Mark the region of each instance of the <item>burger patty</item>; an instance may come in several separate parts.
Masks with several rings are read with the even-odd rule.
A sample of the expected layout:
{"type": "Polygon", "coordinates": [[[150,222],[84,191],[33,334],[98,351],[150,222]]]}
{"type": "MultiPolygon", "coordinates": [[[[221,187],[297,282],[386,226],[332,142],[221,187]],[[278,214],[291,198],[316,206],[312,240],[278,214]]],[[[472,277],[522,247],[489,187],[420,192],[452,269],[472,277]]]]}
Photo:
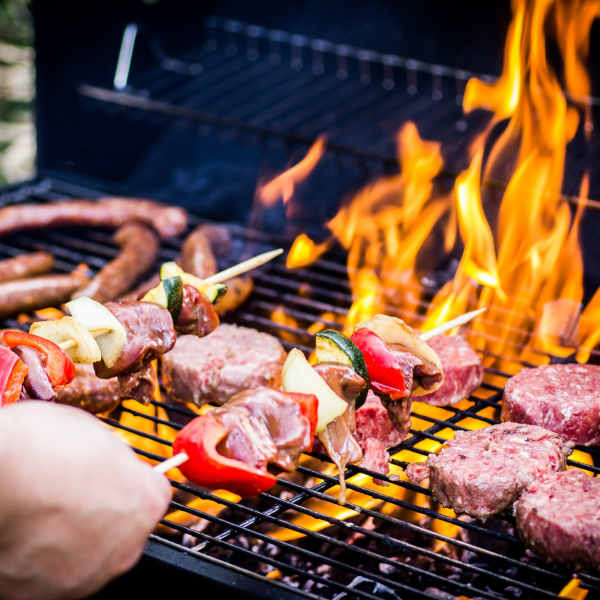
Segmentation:
{"type": "Polygon", "coordinates": [[[550,560],[569,563],[579,567],[600,568],[600,481],[574,468],[564,472],[550,473],[542,480],[534,482],[515,504],[515,513],[518,532],[524,541],[529,544],[541,555],[550,560]]]}
{"type": "Polygon", "coordinates": [[[438,406],[443,406],[455,404],[472,393],[480,386],[483,379],[484,369],[480,358],[465,339],[460,335],[440,335],[433,338],[428,342],[438,355],[442,363],[444,378],[442,386],[434,392],[414,399],[438,406]]]}
{"type": "Polygon", "coordinates": [[[600,366],[572,364],[549,365],[523,370],[506,383],[504,390],[502,417],[505,420],[542,426],[561,435],[566,440],[585,445],[600,443],[600,366]]]}
{"type": "Polygon", "coordinates": [[[248,328],[227,324],[223,324],[210,334],[202,338],[191,335],[185,335],[178,338],[175,345],[171,351],[162,356],[162,376],[165,387],[171,399],[183,402],[192,402],[199,406],[207,402],[225,403],[232,395],[245,390],[262,386],[276,387],[280,384],[282,366],[286,356],[286,352],[277,339],[270,335],[248,328]]]}
{"type": "Polygon", "coordinates": [[[502,423],[478,430],[457,432],[454,439],[445,443],[439,454],[430,455],[427,462],[412,464],[407,467],[407,474],[414,481],[419,482],[429,477],[432,494],[443,506],[453,508],[458,513],[465,513],[484,520],[508,507],[535,481],[547,473],[564,470],[570,448],[559,435],[537,426],[512,423],[502,423]]]}

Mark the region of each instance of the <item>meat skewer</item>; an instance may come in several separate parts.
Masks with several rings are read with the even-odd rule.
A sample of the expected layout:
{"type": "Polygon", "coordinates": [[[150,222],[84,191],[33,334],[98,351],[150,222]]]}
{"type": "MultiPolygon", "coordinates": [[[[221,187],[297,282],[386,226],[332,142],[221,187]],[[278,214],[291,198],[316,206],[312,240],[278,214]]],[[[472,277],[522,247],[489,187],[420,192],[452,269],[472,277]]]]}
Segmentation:
{"type": "MultiPolygon", "coordinates": [[[[17,401],[21,395],[25,399],[36,396],[49,400],[54,398],[54,388],[70,383],[76,374],[73,361],[93,364],[96,375],[105,378],[117,377],[122,393],[146,394],[150,378],[146,377],[149,361],[169,351],[175,342],[177,332],[205,335],[217,327],[220,321],[207,294],[213,294],[215,286],[206,285],[204,281],[182,272],[175,276],[164,279],[139,302],[109,302],[103,305],[85,296],[71,301],[67,305],[72,315],[56,320],[33,323],[29,333],[18,330],[6,330],[0,333],[0,405],[17,401]]],[[[254,268],[256,261],[246,261],[247,268],[254,268]]]]}
{"type": "MultiPolygon", "coordinates": [[[[314,432],[321,432],[320,438],[322,442],[330,435],[334,435],[330,429],[332,425],[343,430],[343,436],[347,436],[347,432],[351,433],[344,414],[348,414],[348,407],[353,405],[340,397],[342,396],[354,397],[362,391],[361,381],[365,383],[360,377],[347,377],[349,369],[341,364],[322,364],[313,369],[299,350],[292,350],[284,366],[283,387],[286,392],[311,395],[317,398],[318,419],[314,432]],[[345,381],[354,388],[337,387],[345,381]],[[291,366],[293,361],[296,366],[291,366]]],[[[227,410],[230,400],[219,409],[215,409],[191,421],[182,431],[182,441],[175,443],[173,447],[174,455],[154,468],[163,473],[176,466],[184,466],[184,474],[201,485],[212,485],[201,472],[204,458],[199,458],[187,450],[196,448],[200,442],[196,437],[190,442],[188,435],[200,426],[205,418],[216,410],[227,410]]],[[[436,328],[435,334],[449,330],[475,317],[480,311],[473,311],[436,328]]],[[[335,444],[324,442],[331,455],[335,444]]],[[[340,449],[341,454],[347,450],[352,453],[352,446],[340,449]]],[[[340,474],[344,471],[341,467],[342,462],[338,459],[340,474]]],[[[211,483],[223,487],[221,481],[211,483]]]]}
{"type": "Polygon", "coordinates": [[[35,252],[24,254],[11,258],[0,261],[0,282],[6,282],[44,274],[50,271],[54,264],[54,257],[50,254],[46,252],[35,252]]]}
{"type": "Polygon", "coordinates": [[[108,197],[95,200],[66,200],[54,202],[50,204],[22,204],[0,208],[0,236],[24,230],[58,226],[92,226],[118,228],[126,223],[134,221],[145,223],[150,226],[163,238],[169,238],[181,234],[187,226],[187,213],[183,208],[166,205],[146,199],[108,197]]]}
{"type": "Polygon", "coordinates": [[[136,223],[128,223],[118,229],[113,237],[114,241],[121,249],[117,257],[104,266],[88,284],[76,292],[73,297],[87,296],[100,302],[105,302],[116,299],[131,287],[132,282],[135,282],[152,267],[158,255],[159,249],[159,243],[153,231],[143,225],[136,223]]]}

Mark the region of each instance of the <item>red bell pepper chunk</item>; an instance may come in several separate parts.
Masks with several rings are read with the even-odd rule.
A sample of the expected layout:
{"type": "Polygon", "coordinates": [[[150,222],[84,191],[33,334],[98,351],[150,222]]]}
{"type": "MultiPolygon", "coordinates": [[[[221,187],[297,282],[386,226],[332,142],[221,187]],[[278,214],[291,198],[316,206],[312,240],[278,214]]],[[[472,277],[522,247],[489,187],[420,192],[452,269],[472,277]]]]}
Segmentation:
{"type": "MultiPolygon", "coordinates": [[[[309,422],[311,430],[311,441],[314,437],[318,420],[318,399],[316,395],[312,394],[285,392],[289,397],[299,404],[302,414],[306,417],[309,422]]],[[[304,449],[306,451],[312,450],[312,442],[311,446],[304,449]]]]}
{"type": "Polygon", "coordinates": [[[44,359],[44,368],[47,375],[52,386],[56,386],[65,385],[71,382],[74,377],[75,372],[75,368],[71,359],[60,347],[50,340],[18,330],[4,330],[2,333],[2,341],[10,348],[21,345],[32,347],[42,355],[44,359]]]}
{"type": "Polygon", "coordinates": [[[227,457],[219,453],[218,448],[219,443],[227,436],[228,432],[216,418],[209,412],[190,421],[178,434],[173,445],[173,453],[185,452],[190,459],[179,467],[182,473],[189,479],[199,485],[212,489],[224,488],[243,497],[254,496],[271,488],[276,482],[276,477],[267,471],[257,469],[241,461],[227,457]]]}
{"type": "Polygon", "coordinates": [[[382,338],[372,331],[366,328],[360,328],[353,333],[351,340],[362,352],[367,368],[371,382],[371,386],[374,390],[387,395],[393,400],[408,396],[401,364],[382,338]]]}
{"type": "Polygon", "coordinates": [[[0,346],[0,406],[17,402],[19,398],[24,380],[28,371],[27,367],[14,352],[5,347],[0,346]]]}

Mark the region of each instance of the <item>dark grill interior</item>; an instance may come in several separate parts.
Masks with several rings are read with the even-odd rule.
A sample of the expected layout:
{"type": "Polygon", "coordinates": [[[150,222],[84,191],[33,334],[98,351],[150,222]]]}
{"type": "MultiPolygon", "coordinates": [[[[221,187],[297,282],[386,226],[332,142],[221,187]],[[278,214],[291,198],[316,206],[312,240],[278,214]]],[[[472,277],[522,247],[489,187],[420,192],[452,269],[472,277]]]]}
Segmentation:
{"type": "MultiPolygon", "coordinates": [[[[266,597],[296,597],[341,599],[360,598],[440,598],[440,589],[452,595],[473,598],[510,598],[555,597],[572,581],[569,568],[546,565],[527,550],[512,532],[510,515],[483,523],[455,518],[452,513],[432,503],[428,491],[410,483],[350,466],[347,470],[349,496],[346,508],[356,511],[346,520],[335,519],[330,511],[337,507],[336,497],[326,493],[337,485],[337,479],[325,457],[314,453],[303,461],[291,479],[279,478],[279,487],[253,501],[236,503],[177,481],[172,482],[176,495],[171,508],[188,514],[190,522],[163,520],[162,527],[153,534],[147,552],[202,575],[266,597]],[[302,516],[325,521],[327,526],[313,532],[295,520],[302,516]],[[199,533],[189,526],[196,516],[208,520],[208,525],[199,533]],[[189,500],[214,502],[210,511],[207,504],[192,509],[186,506],[189,500]],[[182,534],[195,536],[194,548],[182,545],[182,534]],[[370,485],[370,475],[389,482],[388,487],[370,485]],[[274,531],[280,531],[280,540],[270,536],[274,531]]],[[[314,343],[305,328],[318,321],[324,310],[343,315],[352,300],[342,257],[333,253],[306,269],[288,271],[280,262],[255,275],[255,288],[249,302],[228,319],[275,334],[287,348],[296,345],[309,351],[314,343]],[[281,325],[272,320],[271,312],[279,308],[298,325],[281,325]]],[[[423,445],[443,442],[453,430],[483,426],[497,421],[503,383],[510,374],[488,367],[484,385],[459,407],[440,408],[432,417],[415,404],[411,436],[393,450],[392,464],[399,468],[429,451],[423,445]]],[[[97,270],[117,252],[106,231],[65,229],[31,234],[21,233],[2,240],[0,253],[3,257],[38,248],[46,248],[57,256],[57,270],[69,271],[82,262],[97,270]]],[[[147,439],[169,448],[168,436],[194,415],[187,408],[154,401],[150,412],[130,407],[120,409],[147,427],[121,424],[118,412],[104,419],[109,424],[138,436],[133,449],[146,458],[159,461],[162,457],[141,447],[147,439]]],[[[0,204],[24,201],[50,201],[67,196],[95,196],[94,192],[45,178],[10,190],[0,196],[0,204]]],[[[230,226],[238,252],[256,252],[284,243],[282,239],[235,225],[230,226]]],[[[600,592],[600,577],[590,572],[578,573],[581,588],[590,590],[590,599],[600,592]]],[[[180,239],[162,245],[161,261],[175,257],[180,239]]],[[[600,468],[572,460],[568,464],[598,474],[600,468]]],[[[401,314],[410,324],[419,325],[419,314],[401,314]]],[[[598,466],[599,449],[583,449],[598,466]]],[[[524,365],[513,360],[511,375],[524,365]]],[[[18,326],[16,319],[2,325],[18,326]]]]}

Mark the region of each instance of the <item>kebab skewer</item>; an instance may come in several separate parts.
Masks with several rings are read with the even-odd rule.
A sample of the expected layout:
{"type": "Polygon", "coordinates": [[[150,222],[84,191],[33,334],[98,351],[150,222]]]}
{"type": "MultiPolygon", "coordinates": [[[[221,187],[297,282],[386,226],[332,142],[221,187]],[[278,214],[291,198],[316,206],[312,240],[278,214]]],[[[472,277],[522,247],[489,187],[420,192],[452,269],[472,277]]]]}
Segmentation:
{"type": "Polygon", "coordinates": [[[110,302],[102,304],[86,297],[78,298],[67,304],[72,316],[52,321],[44,321],[32,324],[29,333],[18,330],[6,330],[0,333],[0,405],[18,401],[22,396],[24,384],[31,383],[24,397],[52,398],[54,387],[68,384],[75,375],[74,363],[93,364],[97,376],[104,378],[118,377],[126,381],[131,374],[145,369],[151,360],[171,349],[178,333],[193,333],[200,336],[208,334],[218,326],[219,319],[212,304],[226,288],[219,282],[262,265],[280,254],[283,250],[274,250],[257,256],[215,275],[210,283],[183,272],[175,263],[166,263],[161,270],[162,281],[139,302],[110,302]]]}
{"type": "MultiPolygon", "coordinates": [[[[373,337],[360,333],[371,345],[358,338],[361,348],[337,332],[322,332],[317,338],[317,360],[322,363],[312,367],[301,351],[294,348],[289,354],[282,373],[283,396],[288,395],[293,403],[301,400],[315,416],[311,431],[318,436],[335,463],[335,458],[326,440],[330,427],[342,427],[350,406],[352,411],[356,402],[363,402],[369,384],[380,392],[392,395],[397,399],[417,390],[428,393],[440,385],[443,377],[425,373],[408,393],[403,372],[390,364],[381,347],[375,347],[379,354],[373,352],[373,340],[377,338],[383,342],[377,331],[386,337],[392,345],[399,345],[425,356],[432,363],[437,363],[435,353],[422,341],[468,322],[484,310],[480,309],[456,318],[420,336],[398,319],[381,314],[369,322],[358,326],[357,331],[365,329],[372,333],[373,337]],[[345,347],[341,354],[353,347],[355,356],[354,366],[360,372],[367,385],[348,387],[350,398],[344,391],[344,385],[354,381],[346,374],[352,370],[340,354],[340,345],[345,347]],[[357,356],[369,356],[360,366],[357,356]],[[336,336],[336,345],[330,342],[336,336]]],[[[253,495],[271,488],[277,480],[266,468],[269,463],[282,466],[276,459],[278,451],[284,450],[273,437],[273,422],[283,428],[301,427],[302,414],[296,412],[295,419],[289,415],[284,420],[281,414],[265,414],[260,398],[267,393],[276,394],[282,393],[268,388],[258,388],[235,395],[221,407],[213,409],[189,422],[177,435],[173,448],[173,456],[154,467],[162,473],[179,466],[184,475],[199,485],[210,488],[221,487],[244,496],[253,495]],[[250,448],[269,447],[272,453],[263,452],[260,460],[256,460],[256,452],[250,448]],[[252,417],[244,424],[243,415],[250,413],[252,417]],[[240,445],[246,450],[236,452],[240,445]],[[257,475],[257,469],[262,472],[262,478],[257,475]],[[247,439],[245,446],[240,440],[247,439]]],[[[294,446],[294,451],[311,449],[312,443],[294,446]]]]}

